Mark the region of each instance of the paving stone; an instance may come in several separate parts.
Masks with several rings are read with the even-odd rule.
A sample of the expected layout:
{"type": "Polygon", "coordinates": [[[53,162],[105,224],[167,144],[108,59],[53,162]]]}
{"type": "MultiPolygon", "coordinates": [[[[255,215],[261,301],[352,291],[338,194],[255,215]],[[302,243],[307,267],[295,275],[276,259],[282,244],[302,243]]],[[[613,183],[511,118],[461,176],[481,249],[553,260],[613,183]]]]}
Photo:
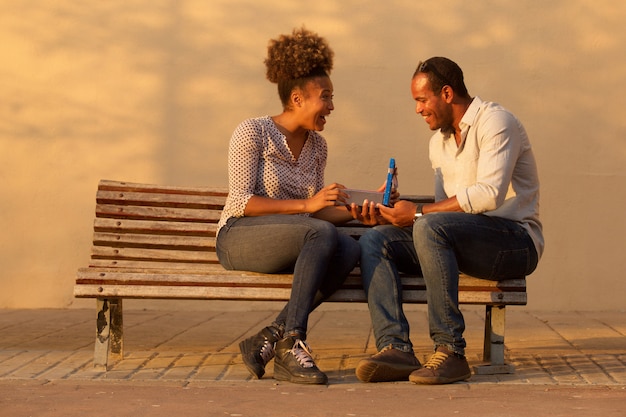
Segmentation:
{"type": "MultiPolygon", "coordinates": [[[[43,381],[133,381],[143,383],[170,383],[185,386],[205,386],[212,383],[267,383],[273,386],[273,361],[268,364],[266,375],[261,382],[252,378],[241,360],[238,347],[239,341],[254,334],[272,321],[278,311],[163,311],[126,309],[125,314],[125,357],[110,364],[107,373],[92,366],[95,335],[94,311],[86,310],[0,310],[0,380],[43,381]]],[[[626,312],[565,313],[528,311],[521,308],[507,310],[506,358],[515,368],[515,374],[493,375],[474,375],[469,384],[626,387],[626,312]]],[[[341,310],[336,305],[326,311],[323,306],[311,315],[308,338],[318,365],[329,376],[330,384],[352,384],[356,387],[369,386],[359,382],[353,374],[358,361],[376,352],[367,309],[341,310]]],[[[482,362],[482,335],[484,319],[484,308],[465,307],[463,311],[466,321],[467,356],[471,366],[482,362]]],[[[428,336],[427,314],[423,308],[406,311],[411,324],[411,336],[418,358],[424,362],[431,354],[432,344],[428,336]]]]}

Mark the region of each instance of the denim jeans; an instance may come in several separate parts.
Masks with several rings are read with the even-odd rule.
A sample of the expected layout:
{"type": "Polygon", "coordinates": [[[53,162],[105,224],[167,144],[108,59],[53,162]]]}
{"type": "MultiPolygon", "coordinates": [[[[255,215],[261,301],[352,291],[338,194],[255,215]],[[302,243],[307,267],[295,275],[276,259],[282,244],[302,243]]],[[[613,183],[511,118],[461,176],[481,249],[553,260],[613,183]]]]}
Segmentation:
{"type": "Polygon", "coordinates": [[[339,233],[334,225],[326,221],[298,215],[265,215],[267,216],[232,218],[220,230],[216,244],[216,250],[220,263],[228,270],[243,270],[266,273],[294,272],[290,299],[275,320],[274,325],[284,329],[286,334],[294,334],[305,340],[309,313],[337,290],[358,262],[361,251],[356,240],[349,236],[339,233]]]}
{"type": "Polygon", "coordinates": [[[388,345],[405,352],[411,352],[413,347],[409,337],[409,324],[402,308],[402,288],[398,271],[422,274],[426,283],[430,335],[435,347],[444,346],[456,353],[464,355],[466,345],[463,335],[465,328],[464,319],[458,305],[458,282],[459,272],[489,280],[499,280],[525,276],[534,271],[538,262],[538,256],[531,238],[519,223],[506,219],[481,215],[451,212],[429,213],[417,219],[412,228],[401,228],[389,225],[376,226],[360,239],[361,253],[361,270],[378,351],[388,345]]]}

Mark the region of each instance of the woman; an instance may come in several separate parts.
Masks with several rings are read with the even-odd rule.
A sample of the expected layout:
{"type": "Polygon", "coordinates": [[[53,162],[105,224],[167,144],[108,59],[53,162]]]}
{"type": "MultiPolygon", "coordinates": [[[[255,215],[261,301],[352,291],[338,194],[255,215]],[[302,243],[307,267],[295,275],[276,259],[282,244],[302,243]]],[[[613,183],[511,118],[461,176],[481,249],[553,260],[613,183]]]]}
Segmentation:
{"type": "Polygon", "coordinates": [[[226,269],[255,271],[265,273],[294,272],[290,299],[272,324],[239,344],[243,360],[253,377],[262,378],[266,364],[275,356],[274,379],[297,383],[326,384],[327,376],[317,368],[306,343],[308,317],[311,311],[339,288],[358,261],[360,254],[358,243],[351,237],[339,234],[333,225],[353,219],[346,207],[335,203],[345,201],[344,186],[336,183],[324,186],[324,172],[327,156],[326,140],[317,132],[323,130],[328,116],[333,109],[333,86],[329,77],[332,66],[333,53],[324,39],[303,28],[269,42],[266,63],[268,81],[277,84],[283,110],[279,115],[247,119],[239,125],[232,136],[229,149],[229,195],[219,223],[216,250],[220,262],[226,269]]]}

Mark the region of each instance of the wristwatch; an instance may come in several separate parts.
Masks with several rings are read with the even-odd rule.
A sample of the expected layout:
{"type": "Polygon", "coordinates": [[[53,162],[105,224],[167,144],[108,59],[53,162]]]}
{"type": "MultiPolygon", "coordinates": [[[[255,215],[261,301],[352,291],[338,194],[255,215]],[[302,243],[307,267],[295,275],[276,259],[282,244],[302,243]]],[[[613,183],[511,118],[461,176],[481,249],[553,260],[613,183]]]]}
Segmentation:
{"type": "Polygon", "coordinates": [[[417,204],[416,213],[415,211],[414,219],[414,223],[419,217],[423,216],[423,205],[421,204],[417,204]]]}

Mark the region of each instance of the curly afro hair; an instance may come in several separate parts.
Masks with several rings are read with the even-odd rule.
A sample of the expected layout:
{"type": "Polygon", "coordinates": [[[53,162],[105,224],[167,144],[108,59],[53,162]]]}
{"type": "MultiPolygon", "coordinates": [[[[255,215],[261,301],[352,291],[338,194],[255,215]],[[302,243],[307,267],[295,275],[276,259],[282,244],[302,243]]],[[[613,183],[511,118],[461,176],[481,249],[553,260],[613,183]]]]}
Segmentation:
{"type": "Polygon", "coordinates": [[[332,69],[334,52],[330,48],[326,40],[315,33],[303,28],[294,29],[291,35],[282,35],[275,39],[270,40],[268,47],[268,55],[264,62],[266,66],[266,77],[271,83],[276,83],[329,74],[332,69]]]}

